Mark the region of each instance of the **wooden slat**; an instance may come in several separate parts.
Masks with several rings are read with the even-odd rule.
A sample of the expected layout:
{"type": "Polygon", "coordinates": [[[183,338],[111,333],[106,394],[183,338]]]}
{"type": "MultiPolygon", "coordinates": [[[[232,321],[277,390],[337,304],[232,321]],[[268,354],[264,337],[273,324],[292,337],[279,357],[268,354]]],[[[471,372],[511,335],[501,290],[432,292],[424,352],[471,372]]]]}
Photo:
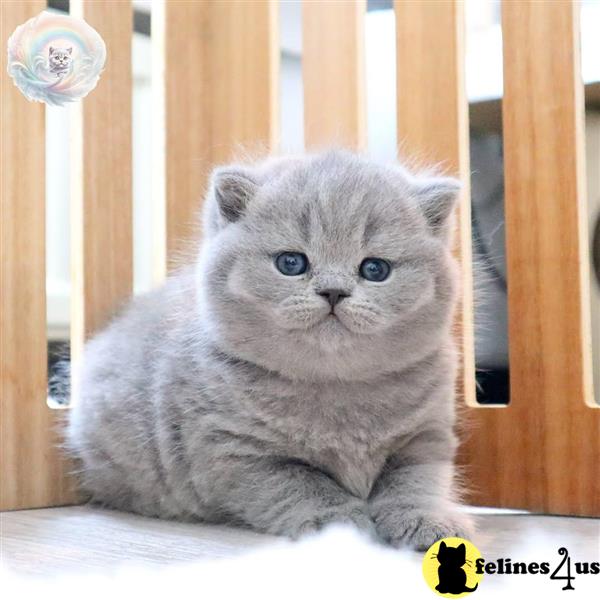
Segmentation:
{"type": "Polygon", "coordinates": [[[463,187],[458,214],[458,224],[455,251],[461,264],[462,278],[462,299],[456,322],[457,334],[461,344],[462,367],[458,385],[460,403],[475,404],[471,235],[470,208],[470,187],[468,131],[468,114],[464,74],[464,24],[463,3],[458,0],[450,0],[443,2],[414,2],[410,0],[397,0],[395,4],[397,43],[397,116],[399,154],[425,166],[438,165],[446,172],[461,179],[463,187]]]}
{"type": "Polygon", "coordinates": [[[71,0],[71,14],[82,17],[99,32],[107,46],[107,60],[105,69],[96,88],[84,100],[73,107],[72,144],[73,175],[72,180],[72,327],[71,331],[72,357],[76,361],[84,339],[103,325],[129,296],[132,288],[132,180],[131,99],[132,95],[131,52],[133,11],[129,1],[105,3],[92,0],[71,0]]]}
{"type": "Polygon", "coordinates": [[[364,23],[366,0],[321,0],[317,2],[304,0],[302,15],[303,45],[302,61],[303,67],[305,147],[314,148],[337,145],[360,149],[366,146],[365,68],[364,23]]]}
{"type": "MultiPolygon", "coordinates": [[[[45,111],[44,104],[28,102],[13,84],[4,67],[1,71],[1,158],[0,166],[1,188],[0,243],[0,343],[1,365],[0,373],[1,429],[0,510],[49,506],[70,501],[69,490],[54,433],[56,412],[46,406],[47,375],[45,277],[45,111]]],[[[0,6],[1,24],[0,47],[6,50],[8,38],[16,27],[46,8],[45,0],[2,2],[0,6]]]]}
{"type": "Polygon", "coordinates": [[[589,317],[589,283],[584,173],[582,84],[580,75],[578,11],[576,2],[561,0],[550,2],[507,2],[503,3],[504,76],[505,199],[508,277],[511,398],[508,408],[471,410],[475,429],[466,446],[474,502],[563,514],[600,515],[600,409],[585,405],[592,402],[589,317]]]}
{"type": "MultiPolygon", "coordinates": [[[[243,147],[251,151],[273,149],[277,136],[278,115],[277,111],[279,50],[277,36],[277,3],[273,0],[234,0],[226,2],[175,1],[153,3],[154,82],[159,119],[156,126],[165,128],[164,138],[159,131],[155,165],[157,194],[166,193],[166,252],[171,266],[179,262],[181,253],[189,250],[189,239],[197,236],[195,228],[208,173],[214,165],[231,160],[243,147]]],[[[163,255],[157,268],[164,270],[166,262],[163,255]]]]}

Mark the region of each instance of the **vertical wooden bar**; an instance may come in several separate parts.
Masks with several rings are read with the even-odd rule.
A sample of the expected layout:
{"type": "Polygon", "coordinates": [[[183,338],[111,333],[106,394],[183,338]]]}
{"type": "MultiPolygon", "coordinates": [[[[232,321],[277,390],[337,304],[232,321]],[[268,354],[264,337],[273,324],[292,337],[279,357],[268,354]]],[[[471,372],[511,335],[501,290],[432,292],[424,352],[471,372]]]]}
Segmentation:
{"type": "Polygon", "coordinates": [[[76,360],[85,338],[107,322],[121,303],[127,299],[132,289],[132,146],[131,117],[132,103],[131,48],[133,25],[133,15],[131,3],[127,1],[105,3],[92,0],[71,0],[71,13],[84,19],[99,32],[107,46],[107,60],[105,69],[96,88],[83,100],[72,107],[72,154],[73,166],[72,189],[72,323],[71,340],[72,358],[76,360]]]}
{"type": "MultiPolygon", "coordinates": [[[[45,272],[45,108],[43,104],[28,101],[13,84],[4,65],[1,71],[1,147],[0,168],[1,190],[0,241],[0,349],[1,359],[0,380],[1,426],[0,510],[48,506],[70,501],[69,489],[54,433],[56,412],[46,406],[47,362],[45,272]]],[[[45,0],[4,2],[0,3],[0,47],[6,52],[7,41],[14,29],[46,8],[45,0]]]]}
{"type": "Polygon", "coordinates": [[[468,438],[466,449],[475,502],[562,514],[600,515],[600,410],[592,404],[589,308],[588,236],[585,215],[582,82],[580,77],[578,4],[570,0],[558,0],[551,2],[507,2],[503,3],[504,81],[505,197],[508,277],[511,402],[507,408],[472,410],[475,433],[468,438]]]}
{"type": "Polygon", "coordinates": [[[456,256],[460,259],[462,275],[462,298],[456,321],[457,333],[462,352],[462,367],[458,383],[460,403],[475,404],[472,277],[468,111],[465,87],[464,62],[464,4],[458,0],[439,2],[414,2],[410,0],[395,0],[397,45],[397,121],[400,153],[427,165],[437,164],[450,174],[461,179],[463,186],[458,214],[458,233],[455,245],[456,256]]]}
{"type": "Polygon", "coordinates": [[[302,59],[303,65],[305,144],[307,148],[329,145],[340,145],[360,149],[366,146],[365,61],[364,34],[365,0],[350,0],[346,1],[324,0],[317,2],[304,0],[302,13],[303,45],[302,59]]]}
{"type": "MultiPolygon", "coordinates": [[[[186,248],[184,241],[193,236],[208,175],[213,165],[231,160],[243,152],[272,149],[276,143],[279,51],[277,36],[277,2],[273,0],[232,0],[227,2],[177,1],[161,2],[153,3],[153,33],[156,104],[163,119],[157,124],[165,127],[164,135],[159,132],[155,167],[157,194],[164,194],[166,206],[166,253],[171,267],[186,248]]],[[[164,256],[158,269],[165,269],[164,256]]]]}

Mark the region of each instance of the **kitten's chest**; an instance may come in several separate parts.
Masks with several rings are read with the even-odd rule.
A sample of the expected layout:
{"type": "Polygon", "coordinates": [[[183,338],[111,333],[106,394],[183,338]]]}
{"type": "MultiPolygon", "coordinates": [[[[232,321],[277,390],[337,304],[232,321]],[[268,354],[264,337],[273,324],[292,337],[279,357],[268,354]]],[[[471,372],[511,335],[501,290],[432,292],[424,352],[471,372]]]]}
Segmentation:
{"type": "Polygon", "coordinates": [[[296,440],[298,451],[307,461],[320,467],[330,474],[349,491],[362,498],[367,498],[371,489],[385,462],[387,455],[383,446],[375,435],[366,436],[364,429],[359,427],[354,432],[347,424],[343,431],[333,432],[329,429],[317,426],[310,428],[298,433],[296,440]]]}
{"type": "Polygon", "coordinates": [[[318,386],[296,389],[274,390],[266,394],[266,404],[258,404],[259,411],[268,406],[261,416],[269,416],[269,427],[275,427],[285,441],[287,452],[292,456],[306,461],[328,472],[350,491],[360,497],[367,497],[388,456],[402,435],[403,425],[395,392],[383,388],[376,390],[359,384],[351,386],[318,386]]]}

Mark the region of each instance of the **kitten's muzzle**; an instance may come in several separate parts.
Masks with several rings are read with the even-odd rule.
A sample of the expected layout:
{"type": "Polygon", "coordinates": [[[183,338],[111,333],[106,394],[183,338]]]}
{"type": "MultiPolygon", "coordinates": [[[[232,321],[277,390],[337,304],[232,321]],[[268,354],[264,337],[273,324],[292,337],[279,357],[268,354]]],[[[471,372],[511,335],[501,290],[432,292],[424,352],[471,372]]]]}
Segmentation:
{"type": "Polygon", "coordinates": [[[330,305],[332,313],[335,306],[345,298],[349,297],[350,293],[341,289],[334,288],[330,289],[327,289],[317,292],[318,294],[326,299],[330,305]]]}

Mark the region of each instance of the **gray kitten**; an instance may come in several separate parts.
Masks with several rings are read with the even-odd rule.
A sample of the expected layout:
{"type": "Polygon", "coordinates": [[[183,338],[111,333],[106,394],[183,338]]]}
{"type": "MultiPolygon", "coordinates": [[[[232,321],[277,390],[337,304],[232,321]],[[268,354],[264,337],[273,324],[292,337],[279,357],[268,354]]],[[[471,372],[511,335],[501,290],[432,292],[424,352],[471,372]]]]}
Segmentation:
{"type": "Polygon", "coordinates": [[[70,413],[68,442],[81,464],[82,485],[96,502],[150,516],[237,524],[265,532],[297,536],[332,522],[351,522],[395,545],[426,547],[441,537],[467,534],[469,522],[456,508],[453,491],[454,421],[454,386],[457,356],[450,330],[457,289],[457,269],[449,249],[449,222],[459,185],[449,178],[415,178],[399,167],[382,167],[343,150],[298,158],[274,159],[255,166],[228,166],[215,170],[205,206],[203,246],[196,266],[171,277],[163,287],[139,299],[86,346],[78,402],[70,413]]]}
{"type": "Polygon", "coordinates": [[[57,78],[63,76],[69,72],[72,62],[72,47],[66,48],[57,48],[49,47],[48,67],[50,72],[56,74],[57,78]]]}

